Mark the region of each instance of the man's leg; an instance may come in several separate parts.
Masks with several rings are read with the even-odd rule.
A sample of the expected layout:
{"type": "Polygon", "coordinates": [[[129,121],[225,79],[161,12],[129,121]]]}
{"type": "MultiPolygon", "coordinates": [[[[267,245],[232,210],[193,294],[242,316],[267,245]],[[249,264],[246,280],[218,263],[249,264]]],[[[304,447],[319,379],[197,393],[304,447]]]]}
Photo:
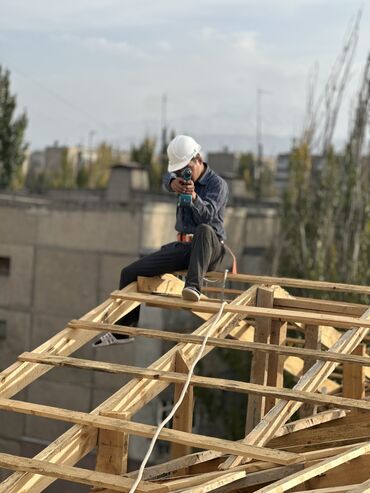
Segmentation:
{"type": "MultiPolygon", "coordinates": [[[[191,251],[191,243],[184,243],[174,242],[163,246],[159,251],[146,256],[123,268],[121,272],[119,288],[122,289],[132,282],[136,281],[138,276],[144,276],[151,277],[185,269],[188,267],[191,251]]],[[[127,342],[130,337],[115,333],[102,336],[99,340],[94,343],[94,347],[101,347],[119,343],[127,342]]],[[[117,321],[115,325],[137,326],[140,312],[140,307],[138,307],[117,321]]]]}
{"type": "MultiPolygon", "coordinates": [[[[185,287],[200,293],[203,284],[204,276],[209,268],[214,268],[218,262],[222,260],[224,253],[224,247],[211,226],[204,224],[200,224],[197,228],[193,238],[190,260],[188,268],[188,273],[186,278],[185,287]]],[[[190,296],[186,297],[187,294],[193,294],[187,290],[183,294],[186,299],[191,299],[195,300],[197,296],[194,297],[190,296]]]]}

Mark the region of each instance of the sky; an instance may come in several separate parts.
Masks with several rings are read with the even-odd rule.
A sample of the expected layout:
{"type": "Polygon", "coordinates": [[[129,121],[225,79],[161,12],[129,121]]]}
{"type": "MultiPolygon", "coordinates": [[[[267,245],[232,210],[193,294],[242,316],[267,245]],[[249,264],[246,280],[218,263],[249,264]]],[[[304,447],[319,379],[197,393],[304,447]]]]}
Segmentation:
{"type": "Polygon", "coordinates": [[[133,0],[0,0],[0,64],[10,70],[13,93],[17,93],[18,109],[27,111],[29,122],[26,138],[32,150],[39,149],[58,141],[60,145],[96,145],[103,140],[124,150],[138,143],[147,135],[159,139],[163,122],[177,133],[186,133],[196,138],[205,150],[220,150],[226,147],[235,151],[256,151],[258,90],[260,95],[261,134],[265,154],[271,155],[289,149],[292,139],[300,136],[307,106],[308,80],[317,66],[317,93],[321,92],[342,47],[349,24],[354,20],[359,9],[363,8],[358,45],[336,129],[335,140],[340,144],[348,133],[350,116],[370,46],[370,1],[342,0],[133,0]]]}

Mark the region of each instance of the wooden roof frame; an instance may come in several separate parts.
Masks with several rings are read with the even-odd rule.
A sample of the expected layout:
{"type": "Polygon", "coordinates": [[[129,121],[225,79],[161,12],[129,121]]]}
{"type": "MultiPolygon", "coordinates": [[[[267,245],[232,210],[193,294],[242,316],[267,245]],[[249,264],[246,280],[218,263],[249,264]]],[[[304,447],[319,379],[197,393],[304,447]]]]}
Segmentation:
{"type": "MultiPolygon", "coordinates": [[[[189,367],[195,358],[206,333],[212,331],[203,356],[219,346],[253,353],[251,382],[232,381],[194,375],[185,400],[173,420],[173,429],[164,429],[159,438],[172,442],[172,460],[147,468],[137,491],[204,493],[210,491],[224,492],[241,491],[279,492],[304,485],[317,492],[325,482],[319,479],[336,467],[341,472],[351,460],[362,460],[369,473],[344,475],[343,483],[333,481],[328,491],[370,491],[370,401],[366,397],[366,379],[370,378],[370,360],[362,344],[370,329],[370,309],[364,305],[292,297],[283,287],[287,287],[370,294],[370,287],[249,275],[229,275],[230,280],[253,285],[245,290],[205,288],[205,292],[236,297],[229,300],[219,321],[214,323],[221,304],[218,299],[204,297],[197,303],[183,301],[180,294],[184,283],[174,275],[167,274],[158,278],[142,278],[120,291],[114,291],[108,299],[31,352],[21,354],[15,363],[0,373],[0,409],[71,422],[72,427],[32,459],[0,453],[0,467],[16,471],[0,484],[0,493],[41,492],[57,478],[90,485],[95,492],[130,491],[136,472],[127,472],[128,439],[130,435],[154,436],[155,427],[133,422],[133,416],[170,384],[174,384],[176,397],[180,394],[189,367]],[[190,310],[204,321],[192,335],[139,328],[113,326],[116,332],[170,340],[178,343],[148,368],[142,368],[72,358],[71,354],[102,332],[112,330],[113,323],[142,303],[159,307],[190,310]],[[86,413],[14,400],[13,396],[57,365],[131,375],[133,379],[90,413],[86,413]],[[249,393],[245,439],[235,442],[192,433],[192,390],[194,386],[249,393]],[[281,388],[284,365],[289,358],[302,358],[304,372],[293,389],[281,388]],[[352,426],[345,426],[334,447],[322,446],[333,420],[350,420],[352,426]],[[304,348],[286,346],[286,331],[289,323],[305,332],[304,348]],[[339,365],[343,365],[343,395],[326,395],[318,392],[325,381],[333,393],[341,387],[329,378],[339,365]],[[97,452],[96,469],[92,471],[75,467],[79,460],[96,447],[97,452]],[[309,436],[311,430],[321,436],[311,448],[294,442],[295,436],[309,436]],[[313,406],[330,406],[335,408],[312,416],[313,406]],[[300,408],[303,418],[288,425],[288,420],[300,408]],[[191,454],[194,445],[205,451],[191,454]],[[321,344],[329,349],[322,351],[318,344],[321,332],[321,344]]],[[[222,273],[208,273],[207,278],[222,279],[222,273]]]]}

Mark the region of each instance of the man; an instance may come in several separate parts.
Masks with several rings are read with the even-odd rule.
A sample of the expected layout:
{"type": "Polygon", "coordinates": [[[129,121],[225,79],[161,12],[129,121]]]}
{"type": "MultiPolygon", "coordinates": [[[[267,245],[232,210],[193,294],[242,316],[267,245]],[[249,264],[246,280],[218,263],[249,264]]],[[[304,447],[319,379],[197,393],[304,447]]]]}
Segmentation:
{"type": "MultiPolygon", "coordinates": [[[[136,281],[138,276],[146,276],[150,277],[181,270],[188,269],[182,296],[184,300],[199,301],[204,276],[207,270],[213,270],[223,258],[225,252],[224,241],[226,237],[224,229],[224,215],[228,197],[228,190],[226,182],[214,172],[210,168],[202,159],[200,153],[201,147],[193,138],[185,135],[178,135],[170,143],[167,150],[169,160],[168,171],[163,180],[164,187],[171,192],[186,195],[184,203],[180,200],[177,207],[175,228],[178,233],[178,240],[162,246],[160,250],[142,258],[122,269],[119,288],[121,289],[132,282],[136,281]],[[187,181],[181,176],[185,168],[190,168],[192,178],[187,181]]],[[[93,347],[100,347],[129,342],[133,339],[125,335],[107,333],[94,343],[93,347]]],[[[138,307],[118,321],[116,325],[137,326],[140,307],[138,307]]]]}

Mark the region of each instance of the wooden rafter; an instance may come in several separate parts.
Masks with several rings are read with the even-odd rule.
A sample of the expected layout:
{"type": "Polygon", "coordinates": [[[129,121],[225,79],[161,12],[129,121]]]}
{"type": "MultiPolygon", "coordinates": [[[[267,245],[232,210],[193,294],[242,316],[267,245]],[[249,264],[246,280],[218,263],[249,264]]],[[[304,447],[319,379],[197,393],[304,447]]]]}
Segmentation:
{"type": "MultiPolygon", "coordinates": [[[[0,466],[17,471],[0,484],[0,493],[40,492],[58,478],[89,485],[99,492],[129,491],[136,473],[126,473],[127,441],[130,435],[152,437],[156,427],[135,422],[132,416],[170,384],[174,384],[178,395],[186,379],[187,369],[195,358],[206,333],[211,331],[204,356],[217,347],[250,352],[260,358],[260,371],[252,375],[252,382],[245,382],[193,375],[190,386],[250,394],[258,397],[254,406],[259,409],[245,439],[235,442],[193,433],[191,428],[192,408],[192,393],[177,415],[173,429],[163,429],[159,437],[178,446],[171,461],[147,468],[137,492],[204,493],[215,490],[226,493],[246,488],[250,491],[271,492],[283,491],[315,480],[316,491],[320,491],[318,475],[346,467],[348,461],[361,460],[361,475],[350,477],[352,491],[370,492],[370,431],[367,418],[370,414],[370,403],[366,398],[365,378],[370,374],[370,358],[366,355],[365,346],[353,354],[370,329],[370,312],[365,305],[304,298],[294,298],[279,286],[368,294],[370,287],[321,282],[243,275],[229,275],[229,279],[255,285],[245,291],[232,289],[208,288],[206,292],[217,294],[223,291],[236,299],[229,299],[218,323],[214,323],[220,307],[219,300],[203,297],[197,304],[179,298],[184,283],[170,274],[159,278],[141,278],[123,290],[113,292],[110,298],[78,320],[71,321],[65,329],[31,352],[21,354],[16,362],[0,374],[0,409],[70,422],[75,425],[33,459],[29,459],[0,453],[0,466]],[[90,413],[86,413],[14,400],[11,397],[51,369],[59,366],[131,375],[132,380],[90,413]],[[176,345],[148,368],[144,368],[74,358],[70,355],[100,333],[113,330],[121,333],[173,341],[176,345]],[[142,303],[159,307],[190,310],[204,321],[192,335],[150,329],[114,326],[114,322],[142,303]],[[341,363],[347,373],[347,386],[343,396],[323,395],[316,391],[341,363]],[[282,388],[282,371],[288,366],[285,358],[302,358],[308,364],[294,389],[282,388]],[[333,406],[337,408],[287,424],[288,419],[303,403],[322,407],[333,406]],[[307,333],[305,348],[285,346],[287,322],[307,333]],[[76,462],[97,447],[97,464],[95,472],[75,467],[76,462]],[[258,291],[270,295],[270,301],[256,301],[258,291]],[[195,454],[187,453],[192,445],[206,450],[195,454]],[[264,416],[261,398],[267,398],[268,405],[264,416]],[[321,343],[330,350],[322,350],[318,344],[318,333],[322,335],[321,343]],[[240,340],[224,340],[230,334],[240,340]],[[346,417],[342,409],[353,409],[346,417]],[[159,477],[171,473],[173,478],[159,477]]],[[[347,491],[344,486],[333,485],[329,492],[347,491]]],[[[208,277],[219,278],[221,274],[211,273],[208,277]]]]}

